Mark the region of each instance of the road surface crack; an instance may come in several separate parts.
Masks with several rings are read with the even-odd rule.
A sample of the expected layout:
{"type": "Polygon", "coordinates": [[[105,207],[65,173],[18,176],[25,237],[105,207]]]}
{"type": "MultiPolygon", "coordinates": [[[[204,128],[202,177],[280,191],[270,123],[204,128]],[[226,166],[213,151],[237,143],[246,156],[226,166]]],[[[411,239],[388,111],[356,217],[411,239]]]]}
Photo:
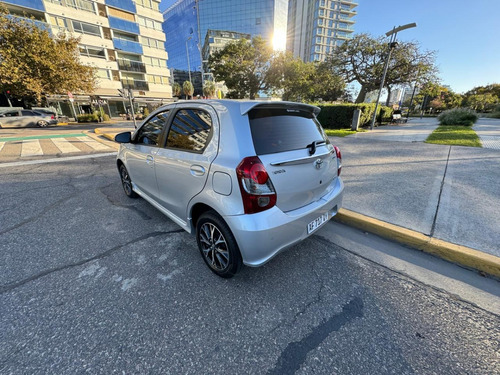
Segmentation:
{"type": "Polygon", "coordinates": [[[90,262],[108,257],[118,251],[128,246],[148,239],[171,234],[184,232],[183,228],[178,230],[166,231],[158,231],[147,234],[120,245],[114,247],[92,257],[81,260],[76,262],[61,266],[46,270],[25,279],[1,286],[0,287],[0,294],[4,294],[33,281],[37,280],[48,275],[83,265],[90,262]]]}

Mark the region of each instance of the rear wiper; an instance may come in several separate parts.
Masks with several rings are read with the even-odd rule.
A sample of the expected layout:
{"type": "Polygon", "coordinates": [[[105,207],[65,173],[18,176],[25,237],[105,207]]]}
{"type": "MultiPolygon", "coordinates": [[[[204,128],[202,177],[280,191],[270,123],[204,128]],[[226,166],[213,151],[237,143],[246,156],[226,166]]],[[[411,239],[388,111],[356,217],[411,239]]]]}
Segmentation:
{"type": "Polygon", "coordinates": [[[314,155],[316,151],[316,147],[319,145],[326,143],[326,141],[324,140],[317,140],[319,141],[315,141],[305,147],[309,149],[309,155],[314,155]]]}

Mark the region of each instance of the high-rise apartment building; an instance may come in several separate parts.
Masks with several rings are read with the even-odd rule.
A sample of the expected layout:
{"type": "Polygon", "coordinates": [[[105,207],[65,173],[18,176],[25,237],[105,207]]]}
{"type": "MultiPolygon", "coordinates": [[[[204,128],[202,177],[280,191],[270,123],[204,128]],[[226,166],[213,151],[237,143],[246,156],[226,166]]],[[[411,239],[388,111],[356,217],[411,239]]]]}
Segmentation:
{"type": "Polygon", "coordinates": [[[203,68],[201,59],[202,49],[208,30],[215,30],[242,33],[254,36],[259,35],[266,39],[276,49],[284,50],[286,45],[286,35],[288,4],[288,0],[179,0],[164,12],[164,20],[163,29],[166,35],[166,49],[169,54],[169,66],[175,70],[188,71],[199,71],[203,68]]]}
{"type": "Polygon", "coordinates": [[[172,90],[169,81],[170,72],[167,67],[167,53],[164,48],[165,36],[161,27],[163,18],[159,8],[160,0],[6,0],[0,2],[6,6],[12,15],[22,17],[27,16],[34,17],[39,25],[46,28],[55,34],[61,31],[81,38],[79,48],[81,62],[98,68],[98,89],[93,93],[65,93],[51,98],[53,103],[62,109],[63,114],[74,117],[68,101],[72,99],[77,112],[89,110],[91,105],[97,102],[113,117],[127,112],[128,101],[123,100],[119,95],[118,89],[132,89],[136,102],[158,104],[172,98],[172,90]]]}
{"type": "Polygon", "coordinates": [[[287,38],[287,50],[293,53],[294,56],[299,57],[304,61],[324,61],[327,56],[334,51],[335,47],[340,45],[345,41],[351,38],[354,31],[354,27],[357,3],[351,0],[290,0],[289,4],[287,38]]]}

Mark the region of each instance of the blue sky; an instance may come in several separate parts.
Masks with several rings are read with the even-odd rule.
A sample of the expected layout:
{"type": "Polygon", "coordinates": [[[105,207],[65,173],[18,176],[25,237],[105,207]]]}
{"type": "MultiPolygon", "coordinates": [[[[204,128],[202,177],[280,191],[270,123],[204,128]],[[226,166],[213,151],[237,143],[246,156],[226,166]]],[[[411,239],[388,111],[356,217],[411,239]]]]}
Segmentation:
{"type": "MultiPolygon", "coordinates": [[[[435,50],[437,54],[436,63],[440,71],[439,75],[444,85],[449,85],[454,92],[463,93],[477,86],[482,86],[492,83],[500,83],[500,0],[357,0],[358,4],[355,28],[355,33],[367,33],[377,37],[383,35],[394,27],[413,22],[417,22],[417,28],[405,30],[398,34],[398,40],[419,42],[422,48],[426,50],[435,50]]],[[[176,0],[162,0],[161,9],[165,9],[176,0]]]]}

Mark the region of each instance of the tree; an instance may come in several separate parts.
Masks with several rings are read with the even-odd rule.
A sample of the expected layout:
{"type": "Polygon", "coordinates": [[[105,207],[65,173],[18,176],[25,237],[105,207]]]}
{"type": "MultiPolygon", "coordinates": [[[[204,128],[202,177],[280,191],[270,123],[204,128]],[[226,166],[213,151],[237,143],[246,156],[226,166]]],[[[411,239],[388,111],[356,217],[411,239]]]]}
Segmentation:
{"type": "Polygon", "coordinates": [[[215,82],[206,80],[203,88],[203,92],[204,96],[209,97],[209,98],[215,96],[216,88],[214,83],[215,82]]]}
{"type": "Polygon", "coordinates": [[[468,96],[467,101],[468,106],[474,110],[480,112],[489,111],[493,110],[493,109],[498,102],[498,97],[497,97],[490,93],[480,94],[472,95],[468,96]]]}
{"type": "Polygon", "coordinates": [[[183,84],[182,89],[183,87],[183,92],[186,96],[186,99],[188,99],[188,97],[192,96],[194,92],[194,88],[191,82],[189,81],[185,81],[183,84]]]}
{"type": "Polygon", "coordinates": [[[221,50],[214,53],[209,59],[209,68],[218,82],[223,81],[229,90],[228,97],[237,98],[246,98],[255,99],[259,91],[269,92],[272,88],[267,79],[267,75],[269,70],[272,65],[273,51],[267,42],[258,35],[250,41],[246,39],[242,39],[228,44],[221,50]]]}
{"type": "Polygon", "coordinates": [[[56,94],[64,94],[69,91],[91,93],[95,90],[96,85],[95,68],[82,64],[79,60],[78,44],[80,39],[60,34],[54,37],[46,30],[37,26],[33,19],[26,19],[10,16],[4,7],[0,12],[0,89],[11,92],[13,97],[27,101],[34,100],[40,105],[44,96],[56,94]]]}
{"type": "Polygon", "coordinates": [[[182,93],[182,88],[178,82],[174,82],[174,83],[172,87],[172,93],[174,97],[176,97],[180,98],[180,97],[182,93]]]}
{"type": "MultiPolygon", "coordinates": [[[[362,86],[356,102],[360,103],[364,101],[368,92],[379,89],[387,56],[389,52],[389,45],[381,38],[375,39],[367,34],[360,34],[344,43],[334,51],[332,55],[327,58],[326,63],[330,65],[330,69],[337,72],[348,83],[357,82],[362,86]]],[[[384,86],[390,90],[395,85],[412,83],[416,78],[416,73],[419,72],[420,80],[425,81],[436,74],[436,69],[434,64],[435,54],[432,50],[421,52],[418,44],[414,42],[399,42],[392,53],[384,86]]]]}
{"type": "Polygon", "coordinates": [[[278,53],[273,59],[267,75],[268,86],[274,91],[280,91],[283,100],[298,101],[313,101],[320,98],[328,101],[335,100],[344,94],[345,84],[342,78],[330,70],[327,64],[315,62],[303,62],[300,58],[295,58],[289,53],[278,53]]]}

